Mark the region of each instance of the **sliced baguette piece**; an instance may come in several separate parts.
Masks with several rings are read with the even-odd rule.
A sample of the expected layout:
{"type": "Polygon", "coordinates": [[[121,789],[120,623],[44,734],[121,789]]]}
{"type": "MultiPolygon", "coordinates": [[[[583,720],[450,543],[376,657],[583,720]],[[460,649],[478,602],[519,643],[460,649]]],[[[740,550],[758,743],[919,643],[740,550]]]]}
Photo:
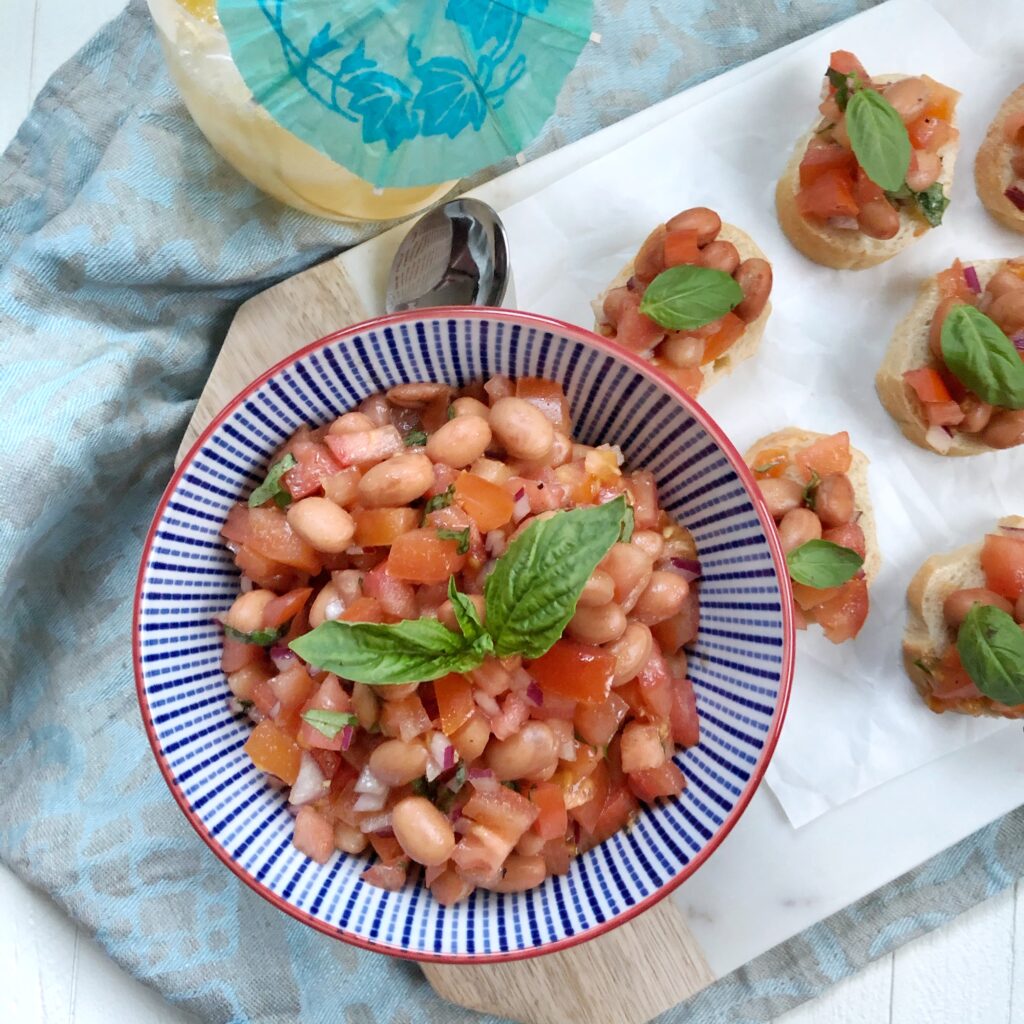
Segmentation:
{"type": "MultiPolygon", "coordinates": [[[[717,359],[700,368],[703,378],[701,393],[718,380],[732,372],[739,364],[752,357],[759,348],[772,307],[770,299],[760,315],[746,327],[743,333],[732,346],[717,359]]],[[[731,242],[739,253],[741,261],[753,258],[767,259],[764,253],[747,233],[735,226],[724,221],[716,239],[731,242]]],[[[607,294],[615,288],[625,286],[633,275],[634,261],[630,260],[597,299],[592,302],[596,332],[607,337],[614,337],[610,328],[603,320],[603,305],[607,294]]]]}
{"type": "MultiPolygon", "coordinates": [[[[814,128],[800,139],[786,168],[776,187],[776,206],[780,225],[792,244],[804,255],[816,263],[836,269],[864,269],[875,266],[896,256],[931,227],[923,217],[904,209],[900,210],[901,228],[891,239],[874,239],[858,231],[835,228],[805,219],[797,207],[796,199],[799,188],[799,168],[808,144],[815,134],[814,128]]],[[[959,138],[955,137],[937,151],[943,165],[939,179],[948,198],[953,179],[955,163],[959,148],[959,138]]],[[[910,76],[902,75],[872,76],[872,84],[888,84],[910,76]]],[[[956,126],[955,113],[952,124],[956,126]]]]}
{"type": "MultiPolygon", "coordinates": [[[[961,457],[977,455],[996,450],[973,437],[956,432],[949,450],[940,454],[926,439],[928,425],[922,416],[920,404],[912,388],[905,382],[903,375],[905,371],[935,365],[929,343],[930,324],[940,300],[937,277],[933,276],[924,281],[914,305],[896,327],[885,356],[875,378],[876,390],[883,406],[896,421],[904,435],[915,444],[936,454],[961,457]]],[[[982,289],[1005,261],[1000,258],[976,261],[964,261],[964,266],[973,266],[977,272],[982,289]]]]}
{"type": "MultiPolygon", "coordinates": [[[[863,531],[865,539],[865,557],[863,568],[869,586],[873,582],[881,566],[881,556],[877,539],[876,519],[870,497],[868,477],[869,460],[865,454],[851,445],[851,467],[847,474],[853,486],[855,498],[855,507],[861,514],[858,522],[863,531]]],[[[752,467],[755,456],[761,451],[778,448],[794,454],[827,435],[794,427],[788,427],[761,438],[750,447],[744,457],[745,462],[752,467]]]]}
{"type": "Polygon", "coordinates": [[[1024,211],[1018,209],[1004,194],[1015,179],[1010,164],[1013,147],[1004,135],[1004,124],[1009,116],[1024,113],[1024,85],[1021,85],[1004,101],[990,125],[975,159],[975,180],[977,193],[983,204],[994,219],[1004,226],[1016,232],[1024,232],[1024,211]]]}
{"type": "MultiPolygon", "coordinates": [[[[986,582],[980,563],[982,540],[946,553],[933,555],[924,562],[909,584],[907,592],[908,619],[904,633],[902,651],[905,670],[922,698],[931,710],[937,713],[949,711],[973,715],[1002,716],[993,701],[986,696],[968,697],[951,700],[938,700],[933,696],[926,664],[942,657],[953,642],[953,638],[944,618],[943,605],[949,595],[958,589],[984,587],[986,582]]],[[[998,521],[999,528],[1024,529],[1024,516],[1007,516],[998,521]]]]}

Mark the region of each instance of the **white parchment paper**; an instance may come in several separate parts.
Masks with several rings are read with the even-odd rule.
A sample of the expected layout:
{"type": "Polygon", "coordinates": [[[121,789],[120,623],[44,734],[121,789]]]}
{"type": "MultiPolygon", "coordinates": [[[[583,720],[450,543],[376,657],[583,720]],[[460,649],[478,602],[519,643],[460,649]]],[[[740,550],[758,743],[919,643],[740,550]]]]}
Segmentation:
{"type": "Polygon", "coordinates": [[[742,451],[760,436],[790,424],[828,433],[844,429],[872,461],[870,482],[884,564],[872,591],[872,614],[856,641],[835,647],[814,628],[798,635],[797,668],[786,726],[766,778],[793,825],[797,827],[868,790],[1008,726],[1008,722],[930,713],[915,693],[899,661],[906,584],[926,556],[979,538],[1000,514],[1024,512],[1024,449],[969,459],[943,459],[906,442],[877,399],[872,381],[895,324],[909,309],[921,279],[949,265],[953,258],[974,259],[1024,254],[1024,238],[998,227],[984,212],[973,188],[973,155],[998,104],[1024,78],[1024,33],[1006,30],[1021,20],[1015,0],[980,0],[974,4],[893,0],[845,25],[841,24],[739,72],[727,89],[702,89],[695,103],[642,137],[505,211],[520,307],[592,327],[590,303],[635,251],[652,226],[685,207],[707,204],[752,235],[775,266],[774,308],[759,355],[702,396],[705,405],[742,451]],[[808,262],[789,245],[776,222],[773,189],[796,140],[816,117],[816,98],[831,49],[852,49],[872,73],[926,73],[960,90],[961,155],[946,222],[899,257],[867,272],[833,271],[808,262]]]}

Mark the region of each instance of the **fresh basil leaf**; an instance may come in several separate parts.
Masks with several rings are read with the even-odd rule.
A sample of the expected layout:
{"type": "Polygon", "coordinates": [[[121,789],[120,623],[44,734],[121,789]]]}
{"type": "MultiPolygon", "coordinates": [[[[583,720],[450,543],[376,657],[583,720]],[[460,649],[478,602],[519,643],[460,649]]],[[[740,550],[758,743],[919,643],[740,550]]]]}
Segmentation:
{"type": "Polygon", "coordinates": [[[851,579],[863,565],[863,559],[857,552],[829,541],[816,539],[809,541],[789,552],[786,557],[791,578],[796,582],[817,589],[822,589],[839,586],[851,579]]]}
{"type": "Polygon", "coordinates": [[[753,467],[754,472],[759,474],[768,473],[773,469],[779,466],[785,465],[787,458],[785,455],[778,455],[764,464],[753,467]]]}
{"type": "Polygon", "coordinates": [[[982,693],[994,700],[1010,706],[1024,704],[1024,633],[1010,614],[991,605],[974,604],[959,628],[957,647],[964,667],[973,682],[982,693]]]}
{"type": "Polygon", "coordinates": [[[259,629],[248,633],[238,630],[223,623],[223,629],[226,636],[238,642],[266,647],[274,644],[285,633],[285,627],[259,629]]]}
{"type": "Polygon", "coordinates": [[[462,556],[468,552],[470,543],[470,529],[468,526],[461,530],[456,530],[445,528],[440,528],[436,531],[439,538],[445,540],[452,540],[457,541],[457,553],[462,556]]]}
{"type": "Polygon", "coordinates": [[[816,471],[812,469],[812,475],[810,480],[803,489],[802,498],[804,504],[811,510],[815,510],[816,496],[816,492],[821,479],[816,471]]]}
{"type": "Polygon", "coordinates": [[[911,193],[921,213],[930,225],[934,227],[941,225],[944,213],[950,202],[943,190],[941,182],[936,182],[924,191],[911,193]]]}
{"type": "Polygon", "coordinates": [[[424,777],[420,777],[415,779],[414,779],[410,785],[414,794],[420,796],[430,796],[430,789],[424,777]]]}
{"type": "Polygon", "coordinates": [[[671,330],[694,330],[721,318],[743,300],[743,291],[732,276],[722,271],[691,265],[680,265],[668,269],[659,274],[646,289],[639,307],[640,311],[661,326],[671,330]]]}
{"type": "Polygon", "coordinates": [[[310,632],[292,641],[290,648],[308,663],[353,681],[374,685],[387,685],[431,680],[453,672],[468,672],[480,665],[488,651],[489,638],[481,637],[475,643],[449,630],[435,619],[403,620],[395,624],[351,623],[334,620],[324,622],[310,632]]]}
{"type": "Polygon", "coordinates": [[[840,111],[846,111],[850,94],[850,76],[829,67],[826,73],[828,80],[835,89],[834,99],[840,111]]]}
{"type": "Polygon", "coordinates": [[[448,405],[446,412],[446,416],[447,420],[453,420],[456,416],[456,412],[453,405],[448,405]]]}
{"type": "Polygon", "coordinates": [[[467,768],[464,761],[459,761],[455,771],[450,780],[438,786],[434,802],[438,809],[447,814],[451,809],[459,792],[465,784],[468,774],[467,768]]]}
{"type": "Polygon", "coordinates": [[[1024,409],[1024,364],[1011,341],[993,320],[974,307],[966,304],[952,307],[943,323],[941,333],[941,345],[943,357],[951,372],[985,403],[1010,409],[1024,409]]]}
{"type": "Polygon", "coordinates": [[[341,730],[347,726],[355,726],[358,722],[357,716],[351,713],[319,709],[311,709],[302,713],[300,717],[307,723],[327,738],[333,740],[341,730]]]}
{"type": "Polygon", "coordinates": [[[622,495],[607,504],[558,512],[549,519],[532,523],[508,548],[485,583],[486,621],[498,658],[518,653],[528,658],[539,658],[557,641],[574,613],[583,586],[620,535],[627,505],[622,495]]]}
{"type": "Polygon", "coordinates": [[[490,639],[477,613],[476,606],[468,597],[457,590],[454,576],[449,578],[448,595],[453,607],[453,611],[460,629],[465,638],[472,643],[485,636],[490,639]]]}
{"type": "Polygon", "coordinates": [[[869,89],[854,92],[848,103],[846,113],[846,125],[852,148],[858,162],[870,179],[883,189],[897,190],[905,181],[911,158],[911,145],[905,124],[890,103],[879,93],[869,89]]]}
{"type": "Polygon", "coordinates": [[[635,515],[633,507],[627,503],[623,517],[623,521],[619,540],[623,543],[628,543],[632,538],[635,528],[635,515]]]}
{"type": "Polygon", "coordinates": [[[428,437],[425,431],[421,430],[412,430],[404,436],[403,441],[404,445],[408,447],[421,446],[427,443],[428,437]]]}
{"type": "Polygon", "coordinates": [[[283,474],[298,464],[292,453],[288,453],[271,466],[263,482],[250,495],[248,499],[248,507],[253,508],[258,507],[273,499],[278,506],[283,508],[290,504],[292,497],[283,484],[281,479],[283,474]]]}
{"type": "Polygon", "coordinates": [[[454,499],[454,484],[450,484],[445,491],[428,499],[424,507],[423,516],[423,521],[426,522],[426,517],[430,513],[450,506],[454,499]]]}
{"type": "Polygon", "coordinates": [[[924,660],[919,658],[914,660],[913,664],[928,676],[933,676],[933,669],[924,660]]]}

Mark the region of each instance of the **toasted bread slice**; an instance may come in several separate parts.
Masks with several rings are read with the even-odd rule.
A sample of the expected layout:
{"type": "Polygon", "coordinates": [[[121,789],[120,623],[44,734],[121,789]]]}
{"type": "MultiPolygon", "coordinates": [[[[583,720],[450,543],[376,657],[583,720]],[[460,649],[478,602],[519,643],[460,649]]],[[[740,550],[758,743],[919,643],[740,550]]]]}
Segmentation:
{"type": "MultiPolygon", "coordinates": [[[[915,444],[930,451],[951,456],[972,456],[995,450],[971,435],[955,433],[948,451],[940,453],[927,442],[928,425],[922,415],[920,404],[912,388],[904,381],[903,374],[908,370],[935,365],[929,344],[930,324],[940,300],[937,278],[933,276],[925,281],[912,308],[896,327],[884,359],[876,375],[876,389],[882,405],[896,421],[904,435],[915,444]]],[[[1005,261],[1000,259],[969,262],[977,272],[982,288],[1005,261]]]]}
{"type": "MultiPolygon", "coordinates": [[[[718,358],[700,368],[703,378],[701,393],[719,379],[731,373],[739,364],[753,356],[759,347],[772,306],[769,300],[759,316],[746,326],[745,330],[733,345],[718,358]]],[[[736,247],[742,261],[752,258],[768,259],[748,234],[733,225],[724,222],[716,239],[730,242],[736,247]]],[[[597,299],[592,303],[596,324],[596,331],[604,336],[613,337],[611,330],[603,320],[603,308],[605,297],[615,288],[625,286],[634,273],[634,261],[630,260],[597,299]]]]}
{"type": "MultiPolygon", "coordinates": [[[[869,461],[866,455],[851,445],[851,467],[847,474],[853,486],[855,498],[855,506],[860,515],[858,522],[863,531],[865,539],[865,556],[863,568],[868,584],[873,582],[881,566],[881,556],[877,539],[876,521],[869,493],[868,472],[869,461]]],[[[748,465],[752,465],[752,460],[761,451],[778,448],[794,453],[803,449],[827,435],[794,427],[788,427],[763,437],[748,449],[744,457],[748,465]]]]}
{"type": "MultiPolygon", "coordinates": [[[[809,142],[816,133],[813,128],[800,139],[786,168],[776,187],[776,202],[778,218],[783,231],[798,250],[814,262],[836,269],[864,269],[875,266],[896,256],[920,236],[931,228],[923,217],[904,209],[900,210],[901,228],[891,239],[875,239],[858,231],[836,228],[806,219],[798,209],[796,199],[799,188],[799,167],[809,142]]],[[[943,165],[939,178],[947,197],[953,180],[955,163],[959,148],[959,139],[955,138],[937,151],[943,165]]],[[[908,76],[900,75],[872,76],[872,83],[882,85],[892,83],[908,76]]]]}
{"type": "Polygon", "coordinates": [[[1017,232],[1024,232],[1024,212],[1016,207],[1004,194],[1015,178],[1010,165],[1013,147],[1005,137],[1003,129],[1007,118],[1016,114],[1024,113],[1024,84],[1009,95],[997,112],[978,151],[975,162],[975,179],[978,196],[991,215],[1002,225],[1017,232]]]}
{"type": "MultiPolygon", "coordinates": [[[[991,698],[980,696],[946,700],[939,700],[933,696],[928,664],[942,657],[954,640],[944,618],[943,606],[947,596],[960,589],[986,586],[985,577],[980,564],[982,542],[978,541],[950,552],[929,557],[914,576],[907,590],[908,619],[903,638],[903,658],[905,670],[928,707],[938,713],[950,711],[973,715],[1001,716],[991,698]]],[[[1024,529],[1024,516],[1009,516],[998,520],[999,527],[1024,529]]]]}

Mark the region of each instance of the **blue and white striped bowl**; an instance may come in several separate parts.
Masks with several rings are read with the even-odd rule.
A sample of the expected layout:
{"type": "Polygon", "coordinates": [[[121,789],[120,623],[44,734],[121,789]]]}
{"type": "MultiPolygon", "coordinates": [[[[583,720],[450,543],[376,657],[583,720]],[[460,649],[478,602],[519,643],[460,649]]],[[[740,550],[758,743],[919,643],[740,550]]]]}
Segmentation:
{"type": "Polygon", "coordinates": [[[161,501],[146,544],[138,581],[133,640],[138,693],[145,726],[164,777],[187,817],[212,850],[249,886],[300,921],[362,947],[416,959],[466,963],[515,959],[561,949],[605,932],[653,904],[694,873],[734,825],[764,774],[782,724],[792,674],[793,628],[784,564],[770,517],[740,456],[707,414],[643,359],[585,330],[532,315],[495,310],[457,309],[403,314],[350,328],[311,345],[264,374],[218,415],[177,470],[161,501]],[[219,665],[221,640],[212,616],[227,609],[237,592],[238,573],[218,533],[230,507],[262,480],[274,451],[302,424],[324,424],[374,392],[408,381],[443,381],[457,385],[497,373],[557,379],[568,394],[576,436],[585,443],[617,443],[630,466],[650,469],[657,479],[661,504],[693,532],[703,566],[700,632],[689,661],[701,722],[701,744],[675,757],[689,781],[681,797],[645,809],[632,827],[575,860],[569,873],[522,894],[476,892],[463,904],[444,909],[414,880],[401,892],[384,891],[359,881],[367,858],[338,854],[323,867],[304,857],[291,844],[293,825],[284,794],[256,769],[242,748],[251,728],[229,712],[227,686],[219,665]]]}

